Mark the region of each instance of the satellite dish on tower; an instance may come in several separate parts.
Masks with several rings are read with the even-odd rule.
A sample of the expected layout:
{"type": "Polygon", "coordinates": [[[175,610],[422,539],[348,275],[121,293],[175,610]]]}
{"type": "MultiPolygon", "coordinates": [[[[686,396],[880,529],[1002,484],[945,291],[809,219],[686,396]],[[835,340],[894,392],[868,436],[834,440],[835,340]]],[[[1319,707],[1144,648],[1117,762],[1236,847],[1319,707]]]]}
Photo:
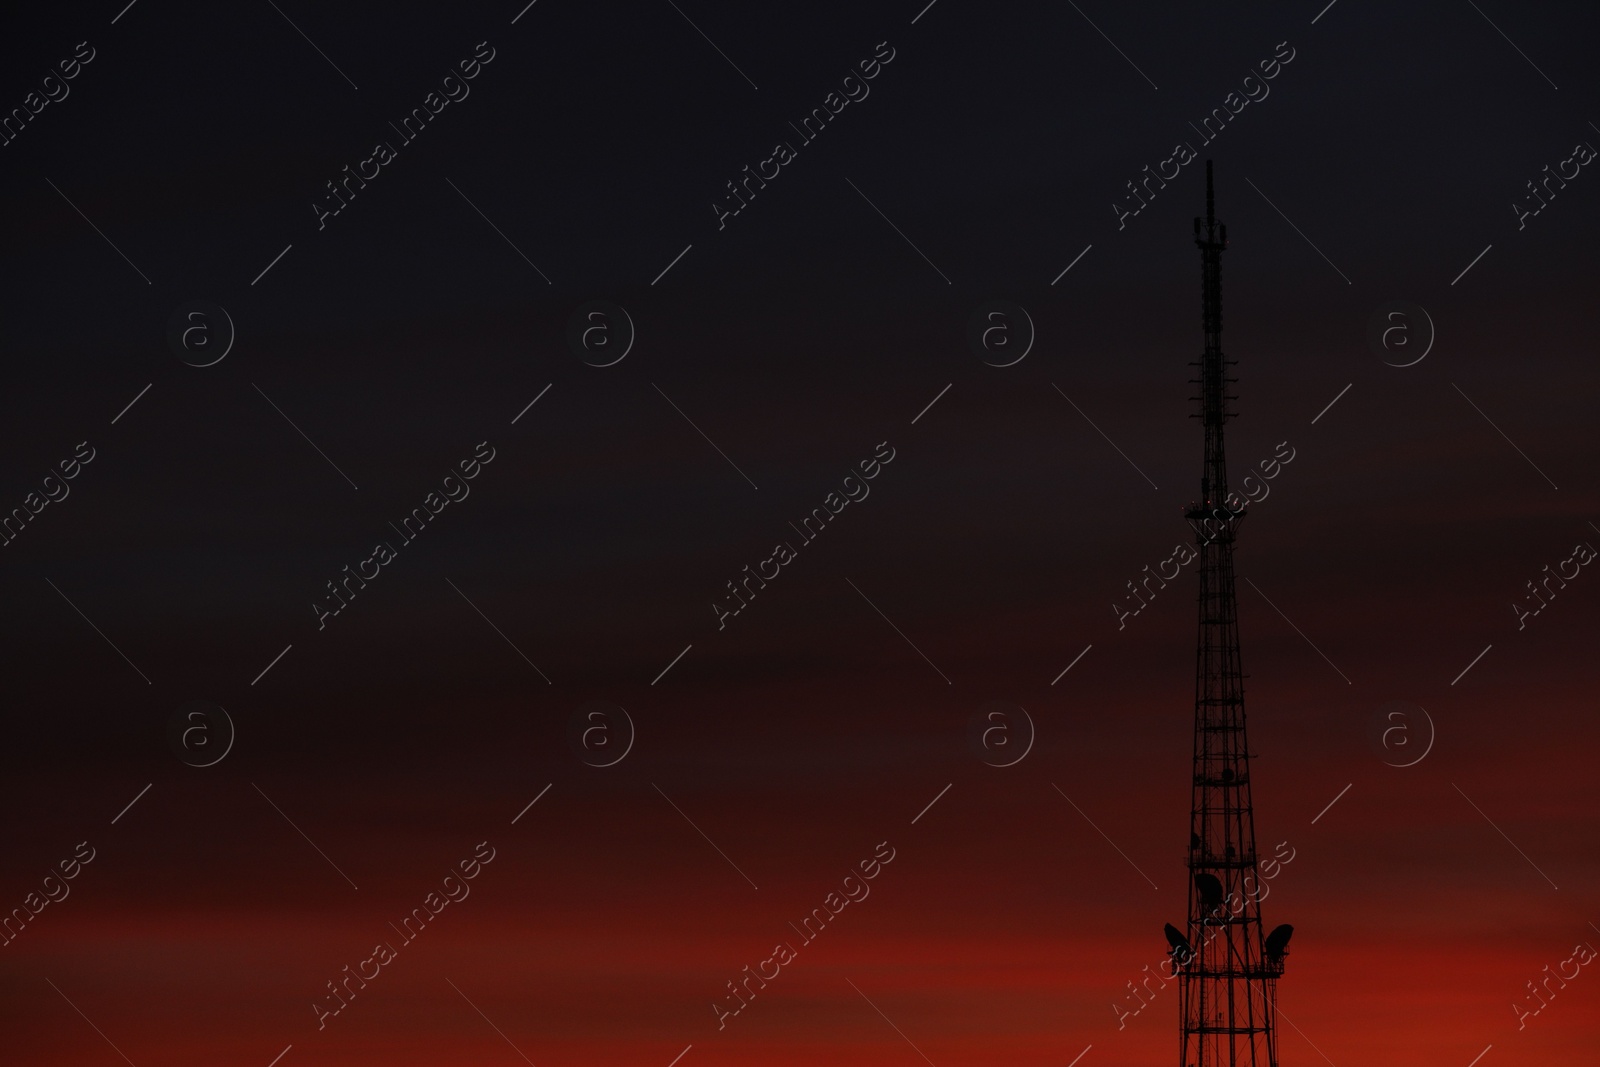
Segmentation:
{"type": "Polygon", "coordinates": [[[1195,877],[1195,885],[1201,896],[1204,907],[1207,912],[1215,911],[1222,904],[1223,896],[1223,888],[1221,882],[1214,876],[1208,873],[1197,873],[1195,877]]]}
{"type": "Polygon", "coordinates": [[[1169,944],[1171,954],[1184,960],[1192,959],[1194,954],[1191,944],[1180,930],[1169,923],[1164,925],[1164,932],[1169,944]]]}
{"type": "Polygon", "coordinates": [[[1266,937],[1264,947],[1268,957],[1274,959],[1281,959],[1286,953],[1286,948],[1293,932],[1293,926],[1289,924],[1281,924],[1273,929],[1266,937]]]}

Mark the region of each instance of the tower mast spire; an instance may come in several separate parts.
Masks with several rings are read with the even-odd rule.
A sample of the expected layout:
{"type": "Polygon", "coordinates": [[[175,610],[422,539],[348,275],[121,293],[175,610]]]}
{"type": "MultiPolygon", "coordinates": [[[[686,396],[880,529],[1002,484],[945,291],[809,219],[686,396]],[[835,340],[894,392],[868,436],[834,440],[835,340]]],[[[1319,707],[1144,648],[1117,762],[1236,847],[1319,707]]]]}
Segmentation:
{"type": "Polygon", "coordinates": [[[1197,648],[1187,931],[1166,928],[1180,993],[1181,1067],[1276,1067],[1275,984],[1282,973],[1291,926],[1280,926],[1263,938],[1259,899],[1263,892],[1257,865],[1232,551],[1244,508],[1228,490],[1223,429],[1229,417],[1226,366],[1222,350],[1220,258],[1227,245],[1226,228],[1216,219],[1211,161],[1206,162],[1206,216],[1194,219],[1195,240],[1202,254],[1203,347],[1198,399],[1204,435],[1201,498],[1185,512],[1198,537],[1199,629],[1197,648]]]}

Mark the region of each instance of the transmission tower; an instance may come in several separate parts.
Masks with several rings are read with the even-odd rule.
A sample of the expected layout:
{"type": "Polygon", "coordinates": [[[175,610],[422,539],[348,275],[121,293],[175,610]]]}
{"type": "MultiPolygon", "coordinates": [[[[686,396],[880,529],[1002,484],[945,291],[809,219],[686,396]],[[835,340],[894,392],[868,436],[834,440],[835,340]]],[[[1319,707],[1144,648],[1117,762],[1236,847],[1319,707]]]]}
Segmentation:
{"type": "Polygon", "coordinates": [[[1258,869],[1252,806],[1233,563],[1234,540],[1245,506],[1228,491],[1223,430],[1229,416],[1227,387],[1237,379],[1226,377],[1222,345],[1220,258],[1227,245],[1226,230],[1215,218],[1212,167],[1206,162],[1206,217],[1195,219],[1195,239],[1201,251],[1204,343],[1197,396],[1205,443],[1200,500],[1185,512],[1198,537],[1199,629],[1197,649],[1187,932],[1165,927],[1179,988],[1181,1037],[1180,1067],[1277,1067],[1275,994],[1292,928],[1284,924],[1263,937],[1259,897],[1265,893],[1258,869]]]}

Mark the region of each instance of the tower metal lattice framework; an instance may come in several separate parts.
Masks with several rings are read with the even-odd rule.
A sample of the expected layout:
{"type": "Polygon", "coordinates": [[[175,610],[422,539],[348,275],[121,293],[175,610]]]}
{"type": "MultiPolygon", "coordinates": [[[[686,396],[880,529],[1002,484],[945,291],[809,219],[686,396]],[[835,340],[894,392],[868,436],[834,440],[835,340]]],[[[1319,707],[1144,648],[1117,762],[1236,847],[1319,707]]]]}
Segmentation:
{"type": "Polygon", "coordinates": [[[1244,506],[1228,489],[1223,426],[1230,416],[1227,368],[1235,363],[1223,356],[1220,259],[1227,246],[1226,228],[1215,217],[1211,162],[1206,163],[1206,218],[1195,218],[1195,239],[1201,252],[1204,341],[1197,396],[1205,441],[1200,500],[1185,513],[1197,536],[1199,584],[1191,829],[1187,860],[1189,879],[1187,931],[1165,927],[1179,987],[1181,1044],[1179,1067],[1277,1067],[1275,994],[1292,928],[1282,925],[1263,937],[1259,898],[1265,893],[1258,868],[1250,780],[1233,559],[1235,535],[1244,516],[1244,506]]]}

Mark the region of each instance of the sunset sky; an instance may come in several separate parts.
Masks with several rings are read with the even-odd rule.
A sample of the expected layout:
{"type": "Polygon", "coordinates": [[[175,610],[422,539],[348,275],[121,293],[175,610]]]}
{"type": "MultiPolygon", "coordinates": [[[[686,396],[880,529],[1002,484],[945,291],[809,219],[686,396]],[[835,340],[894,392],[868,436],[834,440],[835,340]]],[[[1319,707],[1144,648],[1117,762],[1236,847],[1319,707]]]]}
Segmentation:
{"type": "Polygon", "coordinates": [[[1457,2],[1152,5],[569,3],[175,5],[114,0],[5,17],[3,107],[28,114],[0,148],[8,277],[0,399],[0,517],[24,509],[0,550],[0,656],[11,719],[0,767],[0,914],[39,912],[0,945],[6,1062],[57,1066],[797,1065],[1171,1065],[1179,1038],[1176,984],[1117,1025],[1185,910],[1196,617],[1192,565],[1121,624],[1129,586],[1185,544],[1203,456],[1188,383],[1201,347],[1199,256],[1191,237],[1210,158],[1231,247],[1223,259],[1224,345],[1240,381],[1227,443],[1234,480],[1293,449],[1243,524],[1236,560],[1258,841],[1292,850],[1261,910],[1296,931],[1278,997],[1283,1067],[1561,1067],[1592,1064],[1600,1041],[1600,968],[1583,965],[1535,1016],[1528,987],[1600,939],[1599,572],[1582,562],[1537,615],[1528,585],[1600,546],[1595,289],[1600,180],[1576,146],[1600,146],[1593,6],[1457,2]],[[1014,366],[987,365],[967,344],[974,312],[997,299],[1027,309],[1037,340],[1014,366]],[[609,367],[572,349],[574,313],[596,299],[626,308],[634,343],[609,367]],[[237,338],[220,362],[180,358],[167,334],[195,302],[225,309],[237,338]],[[1036,737],[1012,766],[985,764],[972,720],[995,701],[1025,709],[1036,737]],[[227,710],[233,743],[212,766],[186,766],[172,740],[195,701],[227,710]],[[894,856],[811,942],[793,928],[878,852],[894,856]],[[395,929],[479,849],[493,855],[411,942],[395,929]],[[812,542],[795,528],[873,457],[893,453],[812,542]],[[719,629],[719,602],[783,542],[795,556],[719,629]],[[735,216],[727,186],[783,142],[794,155],[735,216]],[[577,742],[597,702],[627,710],[631,748],[577,742]],[[384,943],[394,957],[334,1016],[328,987],[384,943]],[[394,154],[334,216],[328,186],[384,142],[394,154]],[[737,1016],[727,987],[783,946],[794,956],[737,1016]],[[1183,143],[1196,154],[1133,215],[1129,187],[1183,143]],[[328,587],[383,544],[393,553],[336,615],[328,587]],[[1417,348],[1373,348],[1368,327],[1404,304],[1417,348]],[[1208,144],[1195,127],[1232,93],[1257,93],[1208,144]],[[794,128],[833,92],[856,94],[810,141],[794,128]],[[454,94],[409,141],[392,128],[433,93],[454,94]],[[409,541],[395,527],[433,494],[457,494],[409,541]]]}

